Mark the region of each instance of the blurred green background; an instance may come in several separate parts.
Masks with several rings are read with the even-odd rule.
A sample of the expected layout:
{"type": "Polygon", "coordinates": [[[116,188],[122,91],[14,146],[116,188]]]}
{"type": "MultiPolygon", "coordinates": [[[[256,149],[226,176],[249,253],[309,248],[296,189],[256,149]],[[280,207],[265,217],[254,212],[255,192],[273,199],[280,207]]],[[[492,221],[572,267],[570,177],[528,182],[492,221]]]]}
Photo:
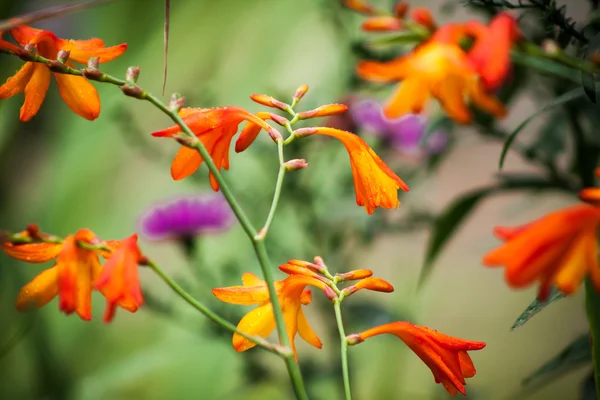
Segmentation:
{"type": "MultiPolygon", "coordinates": [[[[487,342],[486,349],[471,354],[478,371],[468,382],[469,399],[525,399],[519,382],[587,329],[582,294],[557,303],[514,333],[508,328],[535,295],[535,288],[513,293],[504,283],[501,270],[487,270],[480,265],[480,257],[497,243],[490,233],[495,224],[520,223],[574,201],[560,195],[508,195],[492,198],[479,206],[447,247],[425,287],[416,289],[429,231],[425,223],[411,224],[411,215],[423,210],[438,212],[461,193],[493,181],[501,144],[477,136],[468,128],[454,129],[455,145],[434,170],[401,158],[375,143],[383,157],[413,189],[399,210],[378,211],[370,218],[355,203],[347,154],[340,143],[328,139],[303,140],[286,149],[286,158],[306,157],[311,167],[288,175],[283,196],[267,245],[274,265],[292,258],[311,260],[316,254],[322,256],[334,272],[367,267],[396,286],[394,294],[360,293],[343,304],[348,333],[385,322],[404,318],[457,337],[487,342]]],[[[111,325],[102,324],[103,298],[94,296],[94,319],[90,323],[58,313],[56,300],[38,311],[20,315],[13,306],[19,288],[45,267],[16,262],[0,253],[0,399],[280,399],[292,397],[283,361],[257,350],[237,355],[230,346],[230,334],[214,326],[173,294],[151,271],[140,271],[147,305],[135,315],[120,311],[111,325]]],[[[175,142],[151,138],[148,133],[170,125],[170,121],[149,104],[126,97],[112,85],[96,85],[102,100],[102,114],[92,123],[74,115],[60,99],[54,82],[38,115],[26,125],[17,121],[22,95],[0,103],[0,229],[18,231],[34,221],[46,232],[64,236],[86,226],[104,239],[122,239],[138,229],[139,215],[152,204],[186,194],[210,192],[205,166],[191,178],[178,182],[171,181],[168,168],[178,146],[175,142]]],[[[262,109],[247,97],[253,93],[267,93],[286,101],[301,83],[311,86],[299,110],[337,101],[346,96],[353,81],[352,41],[357,37],[359,19],[339,6],[336,0],[172,0],[167,100],[171,92],[181,92],[192,106],[237,105],[255,112],[262,109]]],[[[111,74],[122,77],[130,64],[141,67],[140,86],[159,95],[163,71],[163,2],[158,0],[119,0],[110,4],[35,24],[66,38],[83,39],[100,36],[109,45],[127,42],[130,46],[124,55],[102,67],[111,74]]],[[[196,296],[236,323],[247,308],[218,303],[208,288],[239,284],[242,271],[260,272],[250,244],[238,225],[226,233],[199,239],[199,252],[189,261],[175,242],[141,243],[143,250],[196,296]]],[[[379,337],[349,350],[355,399],[443,399],[448,397],[422,362],[394,337],[379,337]]],[[[299,342],[299,360],[313,399],[342,398],[339,347],[332,308],[323,295],[315,294],[313,304],[304,310],[325,345],[321,351],[299,342]]],[[[277,170],[277,154],[265,134],[248,151],[232,156],[232,169],[224,175],[257,226],[268,212],[277,170]]],[[[591,367],[585,366],[528,395],[533,399],[575,399],[591,367]]],[[[0,16],[9,17],[67,1],[41,0],[0,0],[0,16]]],[[[514,127],[536,109],[535,100],[526,93],[513,104],[505,126],[514,127]]],[[[460,4],[442,11],[442,1],[413,2],[434,9],[442,22],[468,17],[460,4]]],[[[0,57],[0,78],[4,80],[22,65],[17,58],[0,57]]],[[[512,154],[507,161],[508,172],[536,172],[535,168],[512,154]]]]}

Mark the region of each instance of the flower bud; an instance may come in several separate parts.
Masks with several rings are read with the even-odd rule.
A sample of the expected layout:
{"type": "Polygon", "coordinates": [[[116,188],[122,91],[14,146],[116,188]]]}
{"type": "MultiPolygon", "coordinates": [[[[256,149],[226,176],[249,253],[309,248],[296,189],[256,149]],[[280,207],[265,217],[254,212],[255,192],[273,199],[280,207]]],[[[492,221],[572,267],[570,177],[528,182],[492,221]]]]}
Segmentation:
{"type": "Polygon", "coordinates": [[[90,57],[88,60],[87,64],[87,68],[90,69],[98,69],[99,67],[99,57],[90,57]]]}
{"type": "Polygon", "coordinates": [[[139,67],[135,66],[136,67],[129,67],[126,72],[126,78],[125,78],[127,82],[136,83],[139,77],[141,70],[139,67]]]}
{"type": "Polygon", "coordinates": [[[298,265],[288,263],[286,264],[279,265],[279,269],[283,272],[289,275],[300,275],[310,277],[316,279],[325,283],[331,282],[326,278],[316,273],[311,270],[298,265]]]}
{"type": "Polygon", "coordinates": [[[436,24],[435,24],[433,16],[429,10],[429,9],[422,7],[417,7],[412,10],[411,15],[411,19],[418,24],[423,26],[427,28],[432,31],[436,29],[436,24]]]}
{"type": "Polygon", "coordinates": [[[401,19],[405,17],[405,16],[408,11],[409,7],[408,3],[407,3],[403,1],[398,1],[394,7],[394,14],[396,17],[401,19]]]}
{"type": "Polygon", "coordinates": [[[309,127],[311,128],[302,128],[298,129],[293,132],[296,137],[300,138],[308,136],[316,133],[317,131],[317,129],[313,127],[309,127]]]}
{"type": "Polygon", "coordinates": [[[315,256],[314,261],[315,265],[319,266],[322,270],[326,270],[327,268],[325,263],[322,257],[319,256],[315,256]]]}
{"type": "Polygon", "coordinates": [[[309,165],[306,161],[305,159],[293,159],[284,163],[284,164],[286,171],[293,171],[303,169],[308,167],[309,165]]]}
{"type": "Polygon", "coordinates": [[[372,271],[367,269],[360,269],[362,270],[357,270],[351,271],[341,274],[335,274],[339,281],[357,280],[367,278],[372,276],[372,271]]]}
{"type": "Polygon", "coordinates": [[[282,116],[276,114],[270,113],[269,112],[269,116],[273,121],[282,126],[285,126],[289,121],[289,120],[282,116]]]}
{"type": "Polygon", "coordinates": [[[541,46],[542,50],[547,54],[551,56],[555,56],[559,54],[561,51],[559,44],[555,41],[551,39],[546,39],[542,42],[541,46]]]}
{"type": "Polygon", "coordinates": [[[35,55],[37,52],[36,45],[32,44],[33,43],[29,43],[24,46],[25,51],[26,51],[32,55],[35,55]]]}
{"type": "Polygon", "coordinates": [[[324,268],[322,266],[311,263],[306,261],[300,260],[288,260],[288,264],[296,265],[305,268],[310,269],[310,270],[315,272],[320,273],[324,272],[324,268]]]}
{"type": "Polygon", "coordinates": [[[269,127],[269,128],[268,132],[267,132],[273,141],[276,142],[280,140],[283,140],[283,137],[279,131],[272,127],[269,127]]]}
{"type": "Polygon", "coordinates": [[[57,62],[58,60],[61,64],[65,64],[69,59],[70,55],[70,51],[64,50],[60,50],[57,55],[57,62]]]}
{"type": "Polygon", "coordinates": [[[342,0],[342,4],[346,7],[360,13],[367,15],[372,15],[376,12],[375,11],[370,5],[366,3],[361,0],[342,0]]]}
{"type": "Polygon", "coordinates": [[[122,85],[121,88],[124,94],[130,97],[133,97],[139,99],[144,99],[146,94],[146,92],[139,87],[135,85],[122,85]]]}
{"type": "Polygon", "coordinates": [[[293,100],[297,103],[306,93],[309,88],[308,85],[305,84],[297,88],[293,96],[293,100]]]}
{"type": "Polygon", "coordinates": [[[403,28],[403,24],[401,20],[397,18],[390,16],[374,16],[376,17],[371,17],[365,20],[361,25],[362,30],[369,32],[394,31],[399,30],[403,28]]]}
{"type": "Polygon", "coordinates": [[[355,345],[360,343],[364,341],[359,334],[354,333],[346,336],[346,341],[348,345],[355,345]]]}
{"type": "Polygon", "coordinates": [[[254,94],[249,97],[255,102],[269,107],[277,108],[285,111],[288,107],[288,105],[270,96],[263,94],[254,94]]]}
{"type": "Polygon", "coordinates": [[[327,286],[324,288],[324,292],[327,298],[332,302],[338,299],[338,297],[334,290],[331,287],[327,286]]]}
{"type": "Polygon", "coordinates": [[[54,72],[61,73],[66,73],[68,67],[63,63],[57,60],[52,60],[47,63],[49,69],[54,72]]]}
{"type": "Polygon", "coordinates": [[[169,105],[169,109],[178,113],[183,106],[185,102],[185,97],[178,93],[173,93],[170,100],[169,105]]]}
{"type": "Polygon", "coordinates": [[[385,280],[378,278],[369,277],[361,280],[357,283],[342,290],[342,294],[346,297],[354,293],[359,290],[364,289],[381,292],[387,292],[385,293],[393,292],[394,290],[393,286],[385,280]]]}
{"type": "Polygon", "coordinates": [[[345,113],[348,109],[347,105],[341,104],[328,104],[319,107],[315,109],[298,113],[298,116],[300,120],[306,119],[334,115],[345,113]]]}

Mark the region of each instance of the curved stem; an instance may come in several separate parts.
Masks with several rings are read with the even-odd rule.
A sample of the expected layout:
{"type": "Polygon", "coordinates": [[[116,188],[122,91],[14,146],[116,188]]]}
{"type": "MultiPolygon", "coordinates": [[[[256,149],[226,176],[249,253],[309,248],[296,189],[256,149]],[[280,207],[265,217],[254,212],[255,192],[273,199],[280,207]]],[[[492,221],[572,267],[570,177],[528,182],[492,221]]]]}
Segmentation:
{"type": "Polygon", "coordinates": [[[286,171],[286,168],[284,164],[283,144],[284,144],[283,140],[278,140],[277,144],[278,148],[279,162],[280,164],[273,198],[266,222],[255,237],[256,240],[263,240],[265,239],[274,217],[279,201],[286,171]]]}
{"type": "Polygon", "coordinates": [[[340,337],[341,347],[341,356],[343,376],[344,388],[346,400],[351,400],[351,391],[349,375],[349,371],[347,351],[348,346],[345,332],[342,319],[341,310],[341,300],[335,300],[334,303],[334,307],[336,318],[337,325],[340,337]]]}

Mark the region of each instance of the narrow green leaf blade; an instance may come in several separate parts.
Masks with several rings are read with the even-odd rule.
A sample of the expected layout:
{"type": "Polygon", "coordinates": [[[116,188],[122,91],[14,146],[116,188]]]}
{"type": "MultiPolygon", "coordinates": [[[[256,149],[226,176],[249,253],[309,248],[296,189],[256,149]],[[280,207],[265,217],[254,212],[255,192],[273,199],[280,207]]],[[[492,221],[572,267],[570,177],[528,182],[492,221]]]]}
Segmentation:
{"type": "Polygon", "coordinates": [[[516,320],[510,329],[513,330],[523,325],[527,322],[534,316],[541,311],[546,307],[556,301],[561,299],[565,297],[564,294],[553,287],[550,295],[547,300],[542,302],[536,299],[526,308],[516,320]]]}
{"type": "Polygon", "coordinates": [[[532,119],[546,111],[576,99],[585,95],[585,92],[580,86],[559,96],[553,101],[547,104],[523,121],[508,137],[503,146],[499,162],[499,169],[503,169],[504,160],[511,145],[519,133],[532,119]]]}

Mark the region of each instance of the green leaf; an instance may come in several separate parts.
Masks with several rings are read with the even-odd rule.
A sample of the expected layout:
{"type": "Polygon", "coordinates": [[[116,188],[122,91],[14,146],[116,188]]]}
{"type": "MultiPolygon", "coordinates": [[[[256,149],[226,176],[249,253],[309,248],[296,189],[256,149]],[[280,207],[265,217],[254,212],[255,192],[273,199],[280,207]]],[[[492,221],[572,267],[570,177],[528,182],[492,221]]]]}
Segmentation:
{"type": "Polygon", "coordinates": [[[420,274],[419,285],[422,285],[431,272],[434,262],[453,234],[464,220],[482,199],[496,191],[497,187],[488,187],[486,188],[477,190],[470,192],[456,200],[442,213],[433,224],[431,236],[427,248],[425,262],[420,274]]]}
{"type": "Polygon", "coordinates": [[[531,319],[535,315],[543,310],[547,306],[556,301],[565,297],[564,294],[553,287],[550,295],[546,301],[540,301],[536,299],[524,310],[511,327],[511,331],[512,330],[523,325],[531,319]]]}
{"type": "Polygon", "coordinates": [[[511,56],[512,61],[516,64],[531,68],[549,74],[549,75],[561,77],[569,80],[576,84],[580,84],[580,75],[579,70],[573,68],[545,58],[536,57],[522,52],[512,51],[511,56]]]}
{"type": "Polygon", "coordinates": [[[366,42],[366,45],[370,47],[373,46],[382,46],[405,45],[410,45],[419,43],[423,41],[423,37],[421,34],[417,33],[407,30],[398,34],[385,36],[370,40],[366,42]]]}
{"type": "Polygon", "coordinates": [[[586,94],[580,86],[555,98],[552,102],[547,104],[523,121],[509,136],[505,142],[502,150],[499,162],[499,169],[502,169],[508,150],[518,134],[530,121],[538,115],[546,111],[576,99],[586,94]]]}
{"type": "Polygon", "coordinates": [[[596,104],[596,87],[594,74],[586,71],[581,71],[581,83],[584,90],[587,96],[592,103],[596,104]]]}

